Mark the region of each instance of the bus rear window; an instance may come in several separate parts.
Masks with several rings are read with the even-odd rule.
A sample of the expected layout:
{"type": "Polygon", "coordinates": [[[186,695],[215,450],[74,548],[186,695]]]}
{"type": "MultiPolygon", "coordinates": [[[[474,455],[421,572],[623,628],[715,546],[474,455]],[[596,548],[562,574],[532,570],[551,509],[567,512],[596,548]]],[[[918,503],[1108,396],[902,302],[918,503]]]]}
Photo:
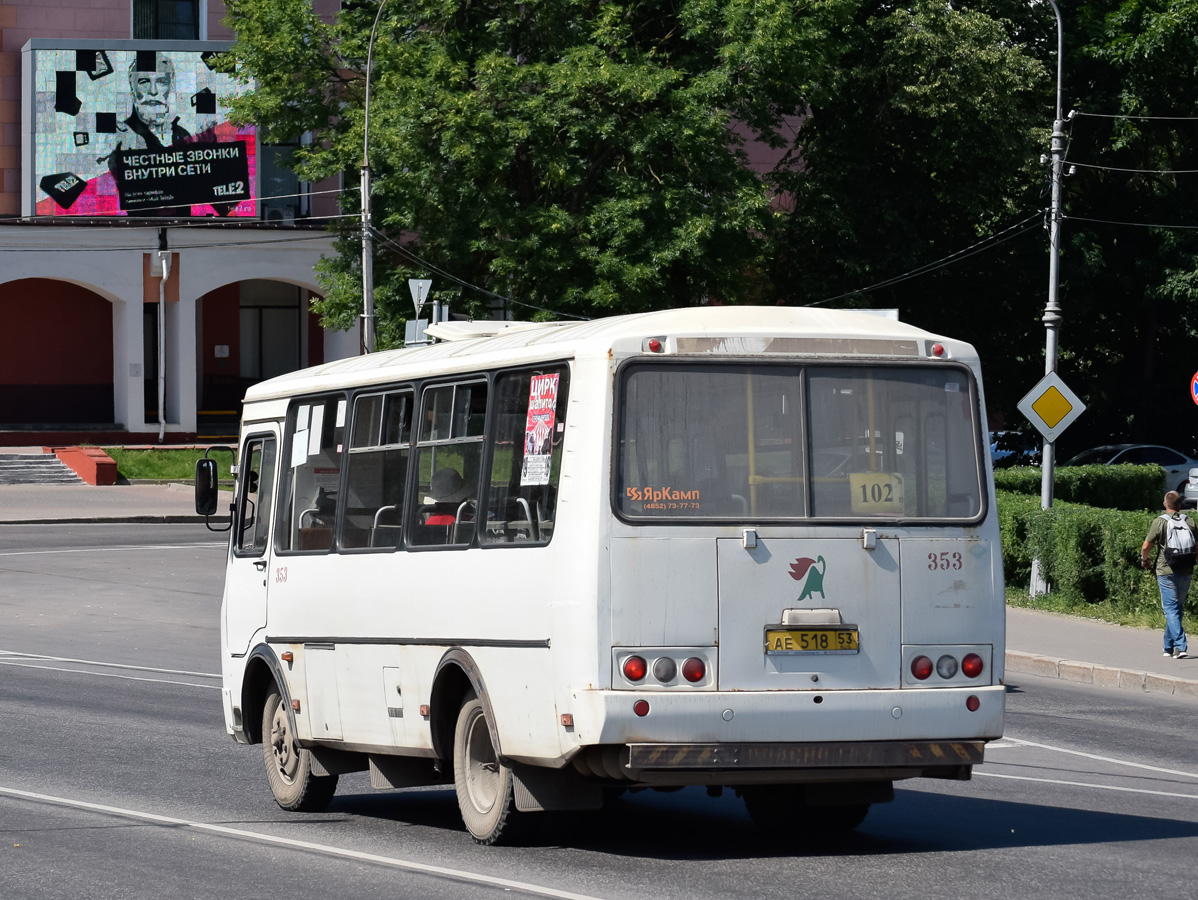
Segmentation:
{"type": "Polygon", "coordinates": [[[629,366],[623,374],[619,425],[617,511],[630,518],[762,520],[808,518],[914,519],[971,519],[981,514],[981,472],[976,444],[976,395],[966,370],[954,367],[734,365],[680,366],[629,366]]]}

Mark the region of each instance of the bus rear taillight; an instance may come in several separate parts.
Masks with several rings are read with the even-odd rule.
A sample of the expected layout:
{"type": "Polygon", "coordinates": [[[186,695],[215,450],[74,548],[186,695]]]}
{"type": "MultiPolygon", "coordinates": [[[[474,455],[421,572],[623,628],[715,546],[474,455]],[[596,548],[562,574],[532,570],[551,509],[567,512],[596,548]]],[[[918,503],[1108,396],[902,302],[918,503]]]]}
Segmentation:
{"type": "Polygon", "coordinates": [[[706,666],[702,659],[693,657],[686,660],[683,664],[681,669],[683,676],[688,682],[695,683],[700,681],[706,676],[706,666]]]}
{"type": "Polygon", "coordinates": [[[934,669],[934,665],[931,659],[923,654],[915,658],[911,664],[911,672],[914,678],[921,681],[926,680],[932,673],[934,669]]]}
{"type": "Polygon", "coordinates": [[[962,661],[962,671],[968,678],[976,678],[981,675],[984,668],[984,663],[980,655],[975,653],[971,653],[966,655],[962,661]]]}
{"type": "Polygon", "coordinates": [[[637,656],[631,656],[623,663],[623,674],[629,681],[636,682],[641,681],[645,677],[647,670],[647,664],[644,658],[637,656]]]}
{"type": "Polygon", "coordinates": [[[677,665],[673,658],[667,657],[660,657],[653,663],[653,674],[656,680],[664,684],[673,680],[677,673],[677,665]]]}
{"type": "Polygon", "coordinates": [[[956,658],[950,655],[946,654],[937,659],[936,669],[940,677],[947,679],[954,677],[958,670],[958,663],[956,658]]]}

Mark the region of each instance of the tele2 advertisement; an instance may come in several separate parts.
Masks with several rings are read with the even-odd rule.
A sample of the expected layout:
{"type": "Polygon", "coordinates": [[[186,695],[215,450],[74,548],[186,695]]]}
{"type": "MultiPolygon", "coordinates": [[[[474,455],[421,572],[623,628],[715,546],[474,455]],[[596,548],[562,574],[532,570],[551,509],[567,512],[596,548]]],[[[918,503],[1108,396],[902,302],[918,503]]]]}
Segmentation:
{"type": "Polygon", "coordinates": [[[34,214],[39,216],[246,217],[256,216],[256,136],[253,128],[230,122],[226,102],[246,87],[212,68],[215,50],[127,49],[45,49],[26,47],[25,67],[33,69],[32,131],[34,214]]]}

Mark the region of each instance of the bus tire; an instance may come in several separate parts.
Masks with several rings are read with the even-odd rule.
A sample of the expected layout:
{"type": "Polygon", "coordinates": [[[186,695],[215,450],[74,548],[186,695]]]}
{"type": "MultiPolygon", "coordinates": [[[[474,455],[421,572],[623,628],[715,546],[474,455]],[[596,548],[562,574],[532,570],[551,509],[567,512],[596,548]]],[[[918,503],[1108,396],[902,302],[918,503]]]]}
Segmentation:
{"type": "Polygon", "coordinates": [[[312,812],[325,809],[335,794],[338,781],[337,775],[317,776],[312,773],[312,756],[310,751],[299,746],[295,739],[280,690],[273,684],[267,695],[263,711],[262,734],[263,754],[268,780],[273,796],[280,807],[290,811],[312,812]]]}
{"type": "Polygon", "coordinates": [[[462,819],[475,842],[483,845],[510,844],[525,835],[528,816],[517,812],[514,797],[514,779],[511,769],[500,762],[492,741],[483,706],[479,699],[471,693],[466,695],[459,712],[455,729],[453,755],[454,783],[462,819]]]}

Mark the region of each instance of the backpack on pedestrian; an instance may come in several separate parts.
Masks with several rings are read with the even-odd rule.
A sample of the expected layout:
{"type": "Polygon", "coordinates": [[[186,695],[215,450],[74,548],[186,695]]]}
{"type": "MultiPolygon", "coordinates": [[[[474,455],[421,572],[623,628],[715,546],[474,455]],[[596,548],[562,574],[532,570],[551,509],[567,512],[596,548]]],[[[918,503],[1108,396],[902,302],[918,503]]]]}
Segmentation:
{"type": "Polygon", "coordinates": [[[1162,515],[1161,518],[1165,520],[1166,539],[1164,549],[1165,562],[1171,569],[1186,572],[1192,571],[1196,563],[1196,552],[1194,536],[1187,517],[1180,515],[1162,515]]]}

